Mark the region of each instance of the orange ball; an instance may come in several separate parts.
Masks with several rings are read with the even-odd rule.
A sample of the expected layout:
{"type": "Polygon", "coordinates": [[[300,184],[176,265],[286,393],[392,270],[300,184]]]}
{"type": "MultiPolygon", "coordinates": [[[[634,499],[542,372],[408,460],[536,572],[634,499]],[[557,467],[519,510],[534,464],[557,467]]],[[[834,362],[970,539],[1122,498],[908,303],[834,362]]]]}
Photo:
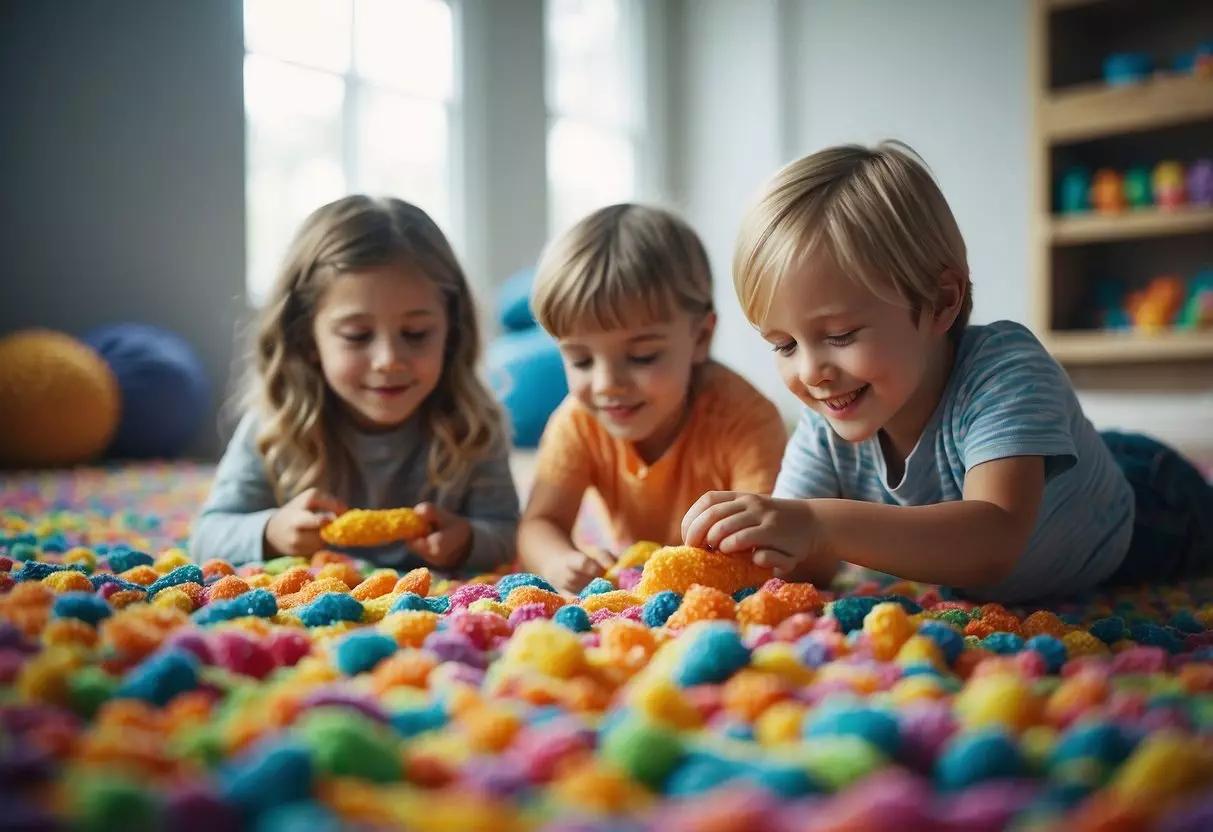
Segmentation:
{"type": "Polygon", "coordinates": [[[105,452],[118,427],[121,409],[120,393],[114,374],[102,357],[84,343],[64,333],[31,328],[0,339],[0,399],[7,403],[0,411],[0,466],[32,468],[67,466],[88,462],[105,452]]]}

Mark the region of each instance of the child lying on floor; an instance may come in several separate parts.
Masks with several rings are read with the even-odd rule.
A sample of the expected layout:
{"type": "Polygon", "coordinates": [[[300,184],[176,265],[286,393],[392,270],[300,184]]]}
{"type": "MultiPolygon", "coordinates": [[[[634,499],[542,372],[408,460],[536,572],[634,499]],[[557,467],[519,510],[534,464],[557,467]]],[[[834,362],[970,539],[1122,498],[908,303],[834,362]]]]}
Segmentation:
{"type": "Polygon", "coordinates": [[[424,565],[446,572],[486,572],[513,560],[519,509],[501,411],[475,372],[480,350],[477,320],[467,280],[444,234],[423,210],[400,200],[354,195],[321,207],[304,223],[260,315],[256,344],[253,405],[240,423],[218,468],[212,491],[191,532],[190,553],[196,559],[222,558],[236,564],[282,555],[309,556],[324,546],[322,527],[348,507],[376,509],[416,506],[426,536],[356,552],[381,566],[407,568],[424,565]]]}
{"type": "Polygon", "coordinates": [[[600,494],[617,542],[681,543],[681,517],[704,490],[729,488],[768,494],[774,483],[788,434],[776,407],[738,374],[708,358],[715,321],[710,267],[698,235],[680,219],[662,210],[626,203],[601,209],[582,220],[543,255],[531,300],[537,320],[559,343],[571,395],[551,417],[540,443],[535,480],[518,534],[521,563],[563,590],[576,592],[612,565],[608,557],[577,549],[570,536],[584,495],[591,487],[600,494]]]}
{"type": "Polygon", "coordinates": [[[831,579],[840,560],[912,580],[951,586],[974,598],[1007,602],[1085,591],[1100,584],[1171,581],[1213,568],[1213,488],[1176,452],[1146,437],[1098,433],[1084,415],[1067,374],[1026,328],[1006,321],[984,326],[968,325],[972,302],[965,243],[944,196],[919,158],[895,142],[871,149],[855,146],[834,147],[792,163],[775,176],[744,220],[735,255],[734,285],[746,315],[771,345],[784,382],[807,406],[787,450],[773,497],[724,490],[707,493],[687,512],[682,525],[687,544],[710,544],[728,553],[755,550],[755,561],[821,584],[831,579]]]}

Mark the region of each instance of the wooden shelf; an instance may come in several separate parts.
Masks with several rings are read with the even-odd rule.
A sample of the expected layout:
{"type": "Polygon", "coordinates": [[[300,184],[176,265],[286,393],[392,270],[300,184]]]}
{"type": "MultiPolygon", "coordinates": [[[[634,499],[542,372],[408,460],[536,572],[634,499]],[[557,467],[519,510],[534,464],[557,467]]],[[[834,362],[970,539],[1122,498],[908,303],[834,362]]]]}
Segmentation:
{"type": "Polygon", "coordinates": [[[1059,246],[1121,241],[1131,239],[1172,236],[1213,232],[1213,207],[1189,207],[1169,210],[1154,208],[1132,209],[1120,214],[1110,215],[1093,213],[1054,217],[1049,224],[1049,236],[1052,243],[1059,246]]]}
{"type": "Polygon", "coordinates": [[[1045,138],[1053,144],[1069,143],[1121,134],[1144,131],[1175,125],[1213,119],[1213,78],[1193,75],[1173,76],[1160,75],[1140,84],[1128,86],[1110,86],[1100,82],[1054,91],[1044,96],[1038,116],[1040,128],[1045,138]]]}
{"type": "Polygon", "coordinates": [[[1159,361],[1196,361],[1213,359],[1213,330],[1176,330],[1152,334],[1128,332],[1072,331],[1055,331],[1047,335],[1046,346],[1061,363],[1075,365],[1118,364],[1159,361]]]}
{"type": "Polygon", "coordinates": [[[1047,5],[1051,11],[1060,11],[1092,5],[1106,0],[1047,0],[1047,5]]]}

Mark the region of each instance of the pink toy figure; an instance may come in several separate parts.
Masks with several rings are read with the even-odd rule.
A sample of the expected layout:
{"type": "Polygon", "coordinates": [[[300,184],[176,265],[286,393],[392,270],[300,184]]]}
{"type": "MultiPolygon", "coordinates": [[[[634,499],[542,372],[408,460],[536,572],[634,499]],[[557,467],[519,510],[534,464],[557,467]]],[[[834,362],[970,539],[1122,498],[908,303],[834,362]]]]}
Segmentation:
{"type": "Polygon", "coordinates": [[[1091,185],[1090,201],[1097,213],[1104,214],[1120,213],[1125,209],[1126,205],[1122,176],[1116,171],[1109,168],[1103,168],[1096,172],[1091,185]]]}
{"type": "Polygon", "coordinates": [[[1182,165],[1175,161],[1165,161],[1159,163],[1154,169],[1153,182],[1155,202],[1160,208],[1172,209],[1183,206],[1186,201],[1184,169],[1182,165]]]}
{"type": "Polygon", "coordinates": [[[1213,159],[1206,158],[1197,160],[1190,165],[1188,172],[1187,183],[1188,199],[1190,204],[1194,206],[1208,207],[1213,206],[1213,159]]]}

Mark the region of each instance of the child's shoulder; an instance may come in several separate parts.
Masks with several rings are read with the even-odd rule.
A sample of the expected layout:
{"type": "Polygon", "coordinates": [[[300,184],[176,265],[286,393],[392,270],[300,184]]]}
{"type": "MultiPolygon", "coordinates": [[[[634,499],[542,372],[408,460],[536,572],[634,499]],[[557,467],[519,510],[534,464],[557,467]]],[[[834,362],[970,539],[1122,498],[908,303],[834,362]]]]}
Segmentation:
{"type": "Polygon", "coordinates": [[[1005,373],[1014,376],[1033,374],[1062,372],[1056,361],[1037,337],[1025,326],[1013,321],[1004,320],[982,325],[971,325],[966,328],[958,349],[953,371],[965,377],[983,378],[993,373],[1005,373]]]}

